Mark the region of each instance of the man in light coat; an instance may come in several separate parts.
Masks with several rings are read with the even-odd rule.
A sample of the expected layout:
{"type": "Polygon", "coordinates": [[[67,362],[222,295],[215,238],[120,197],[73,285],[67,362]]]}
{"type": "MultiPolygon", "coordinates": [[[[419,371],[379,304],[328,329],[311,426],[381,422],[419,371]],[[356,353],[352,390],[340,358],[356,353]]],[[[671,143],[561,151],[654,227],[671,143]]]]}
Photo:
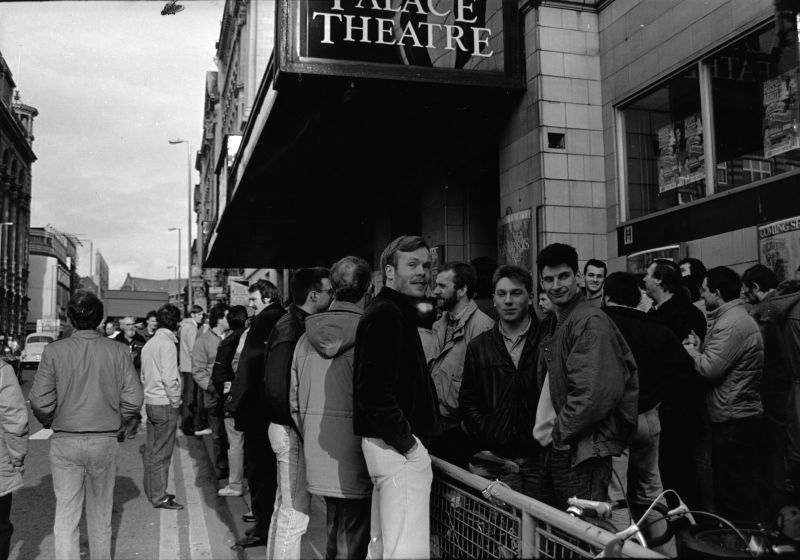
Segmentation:
{"type": "Polygon", "coordinates": [[[760,521],[761,503],[757,485],[753,483],[753,475],[758,469],[758,441],[763,410],[759,389],[764,360],[762,335],[756,322],[747,312],[740,297],[742,284],[737,273],[726,267],[717,267],[708,271],[701,289],[709,321],[706,336],[702,343],[689,339],[683,345],[694,360],[697,372],[713,384],[706,398],[707,411],[711,422],[712,440],[711,453],[716,513],[729,520],[760,521]]]}
{"type": "Polygon", "coordinates": [[[28,448],[28,416],[27,407],[13,367],[0,359],[0,452],[6,459],[0,463],[0,560],[8,560],[10,549],[10,540],[14,528],[10,520],[10,514],[12,502],[12,493],[23,486],[22,474],[24,461],[28,448]]]}
{"type": "Polygon", "coordinates": [[[494,327],[494,321],[479,309],[474,300],[477,290],[477,275],[475,269],[467,263],[453,262],[444,265],[438,273],[433,294],[437,299],[437,306],[443,313],[432,327],[436,348],[435,356],[430,365],[431,373],[437,393],[444,432],[431,443],[430,453],[465,469],[475,448],[462,427],[459,411],[459,395],[462,379],[467,346],[471,340],[494,327]]]}
{"type": "Polygon", "coordinates": [[[190,310],[190,316],[181,323],[178,335],[179,339],[179,369],[183,378],[183,390],[181,414],[181,429],[185,435],[206,435],[212,433],[206,424],[201,394],[197,388],[192,375],[192,351],[198,336],[201,332],[205,314],[203,308],[197,305],[193,305],[190,310]]]}
{"type": "Polygon", "coordinates": [[[145,345],[142,351],[142,370],[141,375],[145,398],[145,406],[147,418],[147,432],[144,459],[144,493],[154,507],[174,510],[184,508],[181,504],[174,501],[175,495],[167,493],[168,475],[175,443],[176,432],[182,400],[182,377],[178,370],[176,346],[178,342],[175,334],[180,316],[180,311],[175,305],[165,304],[157,312],[159,327],[154,335],[145,345]]]}
{"type": "Polygon", "coordinates": [[[293,416],[302,436],[308,491],[325,499],[327,510],[327,526],[328,534],[326,558],[365,558],[369,541],[372,485],[361,449],[361,439],[353,433],[353,359],[356,330],[371,290],[372,273],[366,261],[357,257],[345,257],[331,267],[330,279],[335,299],[327,311],[310,316],[306,319],[306,333],[299,339],[293,358],[290,392],[290,402],[293,416]]]}

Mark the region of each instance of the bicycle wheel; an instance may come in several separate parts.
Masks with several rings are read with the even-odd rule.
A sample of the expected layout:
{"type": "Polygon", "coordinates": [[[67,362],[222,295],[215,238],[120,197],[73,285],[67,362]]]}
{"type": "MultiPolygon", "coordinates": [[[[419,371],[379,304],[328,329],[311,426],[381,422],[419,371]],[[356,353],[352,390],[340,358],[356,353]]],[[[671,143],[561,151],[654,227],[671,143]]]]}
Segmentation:
{"type": "MultiPolygon", "coordinates": [[[[752,558],[753,554],[748,549],[748,545],[732,528],[706,524],[687,527],[679,531],[677,539],[679,557],[700,558],[752,558]]],[[[763,536],[759,528],[751,526],[736,527],[748,543],[753,539],[763,544],[763,536]]]]}

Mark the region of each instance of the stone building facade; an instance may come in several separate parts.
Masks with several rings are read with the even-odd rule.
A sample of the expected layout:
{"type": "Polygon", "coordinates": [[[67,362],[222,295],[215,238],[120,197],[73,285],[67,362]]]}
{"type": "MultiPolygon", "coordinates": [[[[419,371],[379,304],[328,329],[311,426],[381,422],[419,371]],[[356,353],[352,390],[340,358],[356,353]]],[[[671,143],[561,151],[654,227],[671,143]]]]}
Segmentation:
{"type": "Polygon", "coordinates": [[[33,139],[33,122],[38,113],[36,109],[22,102],[8,65],[0,53],[0,335],[24,337],[27,318],[28,301],[29,258],[28,239],[29,235],[32,174],[32,165],[36,159],[32,147],[33,139]]]}

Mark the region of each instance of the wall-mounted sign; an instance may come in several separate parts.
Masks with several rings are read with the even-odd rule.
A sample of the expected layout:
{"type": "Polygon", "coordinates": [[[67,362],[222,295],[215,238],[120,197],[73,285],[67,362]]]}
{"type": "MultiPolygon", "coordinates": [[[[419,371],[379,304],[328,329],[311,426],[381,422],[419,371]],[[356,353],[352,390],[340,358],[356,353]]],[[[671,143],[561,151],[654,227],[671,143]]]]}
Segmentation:
{"type": "Polygon", "coordinates": [[[780,281],[790,278],[794,278],[795,273],[800,265],[800,216],[764,225],[758,227],[759,252],[760,262],[774,271],[780,281]]]}
{"type": "Polygon", "coordinates": [[[627,256],[627,272],[634,274],[645,274],[649,263],[656,259],[666,259],[677,263],[681,258],[681,245],[671,245],[668,246],[650,249],[631,254],[627,256]]]}
{"type": "Polygon", "coordinates": [[[438,245],[436,246],[430,247],[431,271],[430,286],[431,291],[436,287],[436,278],[440,269],[444,263],[444,245],[438,245]]]}
{"type": "Polygon", "coordinates": [[[230,280],[228,282],[230,297],[230,306],[240,305],[247,306],[249,305],[249,286],[247,282],[230,280]]]}
{"type": "Polygon", "coordinates": [[[507,215],[498,220],[498,263],[515,265],[524,267],[532,272],[532,252],[531,248],[532,230],[532,211],[528,209],[507,215]]]}
{"type": "Polygon", "coordinates": [[[302,74],[324,74],[379,77],[410,80],[491,85],[523,88],[520,59],[517,0],[279,0],[278,43],[276,50],[279,72],[302,74]]]}

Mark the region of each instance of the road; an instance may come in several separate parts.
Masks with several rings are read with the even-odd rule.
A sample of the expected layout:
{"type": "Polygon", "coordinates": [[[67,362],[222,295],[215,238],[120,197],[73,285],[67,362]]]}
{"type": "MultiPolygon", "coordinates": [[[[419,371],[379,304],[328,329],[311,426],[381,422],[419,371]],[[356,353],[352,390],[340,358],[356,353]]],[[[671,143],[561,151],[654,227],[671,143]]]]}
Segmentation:
{"type": "MultiPolygon", "coordinates": [[[[112,553],[116,559],[166,560],[171,559],[263,559],[266,547],[256,547],[236,552],[230,548],[250,525],[242,521],[240,516],[250,509],[246,498],[219,498],[216,493],[225,481],[217,481],[210,460],[211,436],[200,437],[179,435],[172,463],[169,486],[177,501],[185,505],[184,510],[176,511],[152,508],[142,490],[144,435],[143,429],[136,438],[125,442],[119,448],[112,520],[112,553]]],[[[50,431],[43,429],[30,412],[30,441],[25,473],[25,487],[14,494],[11,516],[15,528],[12,539],[10,560],[51,559],[54,555],[53,523],[55,504],[48,458],[50,431]]],[[[303,558],[322,558],[325,550],[325,509],[322,501],[315,497],[312,501],[311,523],[303,544],[303,558]]],[[[22,377],[22,390],[26,398],[36,371],[24,370],[22,377]]],[[[88,558],[88,543],[84,518],[81,522],[81,558],[88,558]]]]}

